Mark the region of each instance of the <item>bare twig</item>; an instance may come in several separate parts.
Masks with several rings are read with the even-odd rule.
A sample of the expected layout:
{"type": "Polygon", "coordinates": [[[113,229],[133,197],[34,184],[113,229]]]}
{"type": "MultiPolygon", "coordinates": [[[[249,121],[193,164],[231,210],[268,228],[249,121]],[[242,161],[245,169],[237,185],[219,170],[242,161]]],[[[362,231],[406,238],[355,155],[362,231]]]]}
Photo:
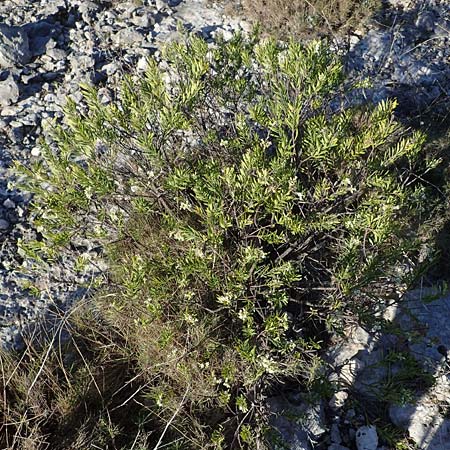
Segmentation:
{"type": "Polygon", "coordinates": [[[190,386],[188,385],[181,401],[177,409],[174,413],[171,418],[167,423],[156,445],[153,450],[158,450],[158,448],[160,448],[161,443],[171,424],[180,411],[184,403],[186,397],[190,388],[190,386]]]}

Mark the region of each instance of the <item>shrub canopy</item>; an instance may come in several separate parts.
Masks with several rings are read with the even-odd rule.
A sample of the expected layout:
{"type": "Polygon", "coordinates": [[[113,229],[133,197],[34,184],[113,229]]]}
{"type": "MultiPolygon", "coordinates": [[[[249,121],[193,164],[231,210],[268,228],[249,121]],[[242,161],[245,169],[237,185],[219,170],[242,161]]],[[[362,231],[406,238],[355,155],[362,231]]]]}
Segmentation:
{"type": "Polygon", "coordinates": [[[293,376],[309,384],[320,375],[319,352],[330,330],[340,329],[345,320],[362,311],[373,311],[387,287],[399,278],[398,267],[414,254],[417,242],[412,227],[414,217],[425,212],[426,189],[418,177],[434,163],[425,163],[421,150],[424,137],[419,133],[405,134],[393,115],[396,101],[384,101],[372,107],[345,107],[349,88],[343,81],[342,66],[322,42],[280,44],[237,35],[212,47],[193,35],[166,47],[161,64],[151,58],[144,78],[125,77],[116,102],[102,106],[95,89],[84,85],[85,109],[68,100],[64,126],[54,127],[55,145],[46,145],[43,160],[29,168],[21,167],[29,189],[34,192],[35,224],[45,238],[41,243],[23,243],[23,250],[36,261],[57,258],[59,249],[80,239],[101,240],[108,253],[111,283],[99,294],[103,318],[122,331],[142,376],[147,380],[144,403],[161,422],[171,424],[163,439],[180,439],[185,448],[259,448],[266,437],[264,398],[277,383],[293,376]]]}

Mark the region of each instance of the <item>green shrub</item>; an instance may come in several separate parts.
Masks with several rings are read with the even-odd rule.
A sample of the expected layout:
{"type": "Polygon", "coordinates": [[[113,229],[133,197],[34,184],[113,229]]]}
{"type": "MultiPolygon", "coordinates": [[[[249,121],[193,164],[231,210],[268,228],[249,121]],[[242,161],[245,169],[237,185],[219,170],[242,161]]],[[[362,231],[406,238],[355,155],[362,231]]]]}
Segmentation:
{"type": "Polygon", "coordinates": [[[308,386],[320,376],[320,351],[329,331],[341,328],[346,318],[356,321],[358,312],[372,312],[390,285],[399,282],[400,266],[411,262],[418,244],[413,224],[427,213],[426,190],[420,176],[434,165],[420,153],[424,137],[418,132],[406,135],[393,116],[395,101],[385,101],[373,107],[342,107],[347,90],[339,63],[321,42],[281,44],[238,36],[209,48],[203,40],[192,36],[166,47],[163,64],[152,60],[143,79],[124,78],[117,103],[100,105],[95,89],[84,86],[85,110],[68,101],[65,126],[54,127],[55,146],[45,145],[44,159],[30,168],[20,167],[28,189],[34,192],[35,225],[45,238],[41,242],[23,243],[23,253],[36,263],[57,260],[60,249],[80,239],[101,240],[107,252],[111,279],[98,296],[96,307],[105,321],[125,335],[127,357],[132,359],[143,380],[140,403],[162,424],[156,439],[186,448],[263,448],[268,423],[264,399],[277,384],[293,377],[308,386]]]}

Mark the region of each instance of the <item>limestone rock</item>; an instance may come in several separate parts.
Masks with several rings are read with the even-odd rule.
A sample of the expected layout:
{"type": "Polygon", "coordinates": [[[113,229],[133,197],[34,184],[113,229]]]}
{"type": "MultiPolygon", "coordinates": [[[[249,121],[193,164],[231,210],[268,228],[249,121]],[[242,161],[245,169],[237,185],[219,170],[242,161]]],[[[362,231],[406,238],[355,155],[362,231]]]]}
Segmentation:
{"type": "Polygon", "coordinates": [[[415,405],[392,405],[389,410],[389,414],[392,421],[398,427],[408,431],[410,436],[420,449],[433,450],[442,450],[450,441],[450,420],[445,418],[441,415],[437,404],[426,404],[420,401],[415,405]]]}
{"type": "Polygon", "coordinates": [[[0,24],[0,67],[8,67],[21,66],[29,62],[31,58],[28,36],[22,27],[10,26],[4,24],[0,24]]]}
{"type": "Polygon", "coordinates": [[[301,400],[301,394],[297,398],[289,400],[282,397],[274,397],[268,400],[269,407],[272,414],[271,425],[279,432],[281,441],[290,449],[295,450],[313,450],[311,443],[315,441],[325,433],[324,414],[323,403],[311,404],[301,400]]]}
{"type": "Polygon", "coordinates": [[[16,103],[19,97],[19,88],[17,84],[10,73],[8,77],[5,81],[0,81],[0,106],[7,106],[11,104],[16,103]]]}
{"type": "Polygon", "coordinates": [[[363,426],[357,429],[356,436],[356,445],[358,450],[376,450],[378,446],[378,437],[377,432],[375,426],[363,426]]]}

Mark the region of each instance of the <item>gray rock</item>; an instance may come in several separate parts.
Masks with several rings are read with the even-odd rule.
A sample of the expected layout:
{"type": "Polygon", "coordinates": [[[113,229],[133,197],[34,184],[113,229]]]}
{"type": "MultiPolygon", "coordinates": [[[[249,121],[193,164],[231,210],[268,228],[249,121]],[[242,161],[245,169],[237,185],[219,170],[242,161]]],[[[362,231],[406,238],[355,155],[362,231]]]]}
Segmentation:
{"type": "Polygon", "coordinates": [[[135,46],[141,44],[145,40],[145,36],[137,30],[128,28],[125,28],[120,30],[111,37],[114,44],[118,46],[135,46]]]}
{"type": "Polygon", "coordinates": [[[0,24],[0,67],[10,67],[23,65],[29,62],[31,58],[28,36],[24,29],[22,27],[10,26],[4,24],[0,24]]]}
{"type": "Polygon", "coordinates": [[[163,0],[155,0],[156,7],[157,11],[159,11],[164,10],[167,6],[167,2],[163,0]]]}
{"type": "Polygon", "coordinates": [[[65,50],[56,48],[51,48],[47,50],[46,54],[52,59],[56,61],[62,60],[66,58],[67,56],[67,54],[65,50]]]}
{"type": "Polygon", "coordinates": [[[17,206],[16,205],[12,200],[8,198],[3,202],[3,206],[8,209],[13,209],[17,206]]]}
{"type": "Polygon", "coordinates": [[[15,143],[21,143],[24,137],[23,128],[23,124],[16,120],[10,123],[10,127],[8,131],[8,135],[12,142],[15,143]]]}
{"type": "Polygon", "coordinates": [[[403,330],[407,332],[413,332],[419,328],[424,332],[426,338],[410,343],[409,347],[414,357],[426,367],[435,371],[441,366],[444,356],[439,350],[441,346],[448,349],[450,348],[450,327],[448,327],[450,304],[450,296],[441,297],[431,290],[424,289],[410,292],[401,305],[404,313],[400,311],[398,317],[398,321],[403,330]]]}
{"type": "Polygon", "coordinates": [[[340,432],[339,427],[337,423],[333,423],[330,430],[330,438],[332,442],[336,444],[340,444],[342,442],[342,438],[340,432]]]}
{"type": "Polygon", "coordinates": [[[102,70],[105,71],[108,76],[110,76],[117,72],[120,68],[119,64],[115,62],[110,62],[112,63],[107,64],[102,67],[102,70]]]}
{"type": "Polygon", "coordinates": [[[373,87],[362,91],[362,101],[370,100],[377,102],[388,97],[395,97],[400,101],[397,114],[408,117],[431,110],[437,113],[448,110],[450,81],[448,69],[448,63],[450,56],[449,35],[450,13],[447,0],[389,0],[399,10],[387,8],[381,14],[389,21],[396,17],[389,27],[370,24],[370,29],[345,57],[349,71],[359,78],[365,77],[371,80],[373,87]]]}
{"type": "Polygon", "coordinates": [[[82,18],[84,22],[89,23],[91,23],[94,18],[96,17],[98,12],[99,12],[100,6],[96,2],[83,0],[79,6],[78,8],[82,18]]]}
{"type": "Polygon", "coordinates": [[[4,231],[8,229],[10,226],[9,222],[3,219],[0,219],[0,230],[4,231]]]}
{"type": "Polygon", "coordinates": [[[122,11],[121,15],[120,13],[120,18],[123,20],[128,20],[132,18],[133,14],[139,7],[136,3],[130,2],[124,2],[120,4],[120,8],[122,11]]]}
{"type": "Polygon", "coordinates": [[[56,46],[58,37],[61,32],[61,26],[48,22],[44,20],[29,24],[23,27],[26,29],[29,39],[29,45],[32,56],[39,56],[44,54],[48,49],[56,46]]]}
{"type": "Polygon", "coordinates": [[[430,403],[426,404],[420,400],[417,405],[407,405],[403,406],[397,405],[392,405],[389,410],[389,414],[392,421],[395,425],[407,431],[419,448],[429,450],[443,450],[450,441],[450,420],[444,418],[440,412],[437,404],[430,403]]]}
{"type": "Polygon", "coordinates": [[[113,96],[112,92],[107,88],[100,88],[98,91],[98,100],[99,100],[101,104],[105,105],[111,103],[113,96]]]}
{"type": "Polygon", "coordinates": [[[389,414],[390,418],[394,425],[402,429],[408,429],[411,422],[416,411],[416,406],[408,404],[406,405],[392,405],[389,410],[389,414]]]}
{"type": "Polygon", "coordinates": [[[419,14],[415,22],[416,27],[422,31],[429,32],[433,32],[435,28],[437,20],[437,16],[433,10],[424,10],[419,13],[419,14]]]}
{"type": "Polygon", "coordinates": [[[276,442],[281,444],[282,448],[288,448],[292,450],[313,450],[307,432],[302,428],[295,425],[284,417],[279,417],[272,419],[272,425],[277,435],[276,442]]]}
{"type": "Polygon", "coordinates": [[[145,12],[141,16],[140,14],[136,15],[133,16],[130,20],[135,26],[144,28],[148,28],[154,25],[155,23],[155,18],[151,15],[145,12]]]}
{"type": "Polygon", "coordinates": [[[376,450],[378,446],[378,437],[377,432],[375,426],[363,426],[357,429],[356,436],[356,445],[358,450],[376,450]]]}
{"type": "Polygon", "coordinates": [[[338,444],[332,443],[328,448],[328,450],[350,450],[349,448],[338,444]]]}
{"type": "Polygon", "coordinates": [[[41,20],[36,22],[30,23],[24,26],[24,28],[27,33],[30,40],[30,46],[32,46],[32,40],[37,37],[48,37],[49,40],[53,36],[58,33],[59,27],[53,23],[46,20],[41,20]]]}
{"type": "Polygon", "coordinates": [[[66,10],[67,6],[66,0],[53,0],[49,2],[46,2],[44,9],[42,10],[42,14],[45,18],[46,17],[58,14],[59,12],[64,11],[66,10]]]}
{"type": "Polygon", "coordinates": [[[312,404],[302,401],[298,404],[299,399],[296,399],[295,404],[288,400],[282,397],[274,397],[268,400],[269,407],[272,414],[271,420],[271,424],[278,433],[280,439],[289,449],[302,450],[312,450],[312,443],[325,433],[326,429],[324,423],[324,412],[323,403],[312,404]]]}
{"type": "Polygon", "coordinates": [[[10,73],[7,79],[3,81],[0,81],[0,105],[7,106],[11,104],[16,103],[20,95],[19,88],[17,84],[14,80],[11,73],[10,73]]]}
{"type": "Polygon", "coordinates": [[[70,55],[68,59],[70,63],[73,72],[77,72],[82,71],[93,69],[95,65],[95,59],[91,56],[80,54],[75,53],[70,55]]]}
{"type": "Polygon", "coordinates": [[[350,337],[330,350],[327,354],[327,359],[333,366],[337,367],[345,365],[350,360],[357,355],[359,351],[363,350],[364,348],[368,348],[372,345],[373,339],[364,329],[358,326],[351,332],[350,337]]]}
{"type": "Polygon", "coordinates": [[[42,37],[43,36],[39,36],[35,38],[31,42],[30,46],[30,50],[32,54],[33,57],[38,56],[40,56],[46,53],[48,46],[52,46],[51,40],[48,36],[42,37]]]}

